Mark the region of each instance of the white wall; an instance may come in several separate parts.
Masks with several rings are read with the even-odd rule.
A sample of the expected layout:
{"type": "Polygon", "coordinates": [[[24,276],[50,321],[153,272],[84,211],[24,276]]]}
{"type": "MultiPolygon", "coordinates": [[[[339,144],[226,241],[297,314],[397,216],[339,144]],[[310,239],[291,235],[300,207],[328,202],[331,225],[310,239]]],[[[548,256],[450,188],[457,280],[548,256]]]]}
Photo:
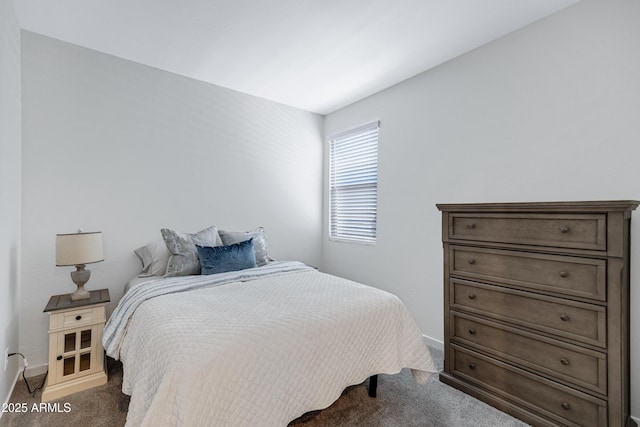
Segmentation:
{"type": "MultiPolygon", "coordinates": [[[[381,119],[379,146],[379,208],[378,241],[375,247],[329,242],[326,217],[324,223],[323,268],[329,272],[370,283],[398,294],[416,317],[425,335],[443,340],[442,255],[440,215],[435,203],[625,199],[640,199],[640,42],[640,0],[586,0],[576,5],[326,117],[324,134],[330,135],[375,119],[381,119]]],[[[640,416],[640,236],[640,225],[632,230],[632,415],[640,416]]],[[[640,224],[640,211],[635,213],[636,225],[640,224]]]]}
{"type": "Polygon", "coordinates": [[[20,241],[21,189],[21,116],[20,33],[11,0],[0,0],[0,402],[6,402],[20,365],[17,357],[12,357],[6,371],[4,368],[4,356],[6,347],[12,352],[18,351],[19,263],[20,241]]]}
{"type": "Polygon", "coordinates": [[[46,363],[48,315],[41,313],[51,295],[71,292],[76,288],[69,276],[72,267],[55,267],[55,233],[73,232],[78,228],[103,231],[105,262],[89,265],[92,274],[87,289],[109,288],[112,301],[109,312],[121,296],[125,282],[139,271],[140,264],[132,250],[160,236],[162,226],[192,233],[213,224],[227,230],[243,230],[265,226],[272,256],[282,259],[297,259],[317,265],[321,255],[322,169],[322,121],[321,116],[165,72],[32,33],[22,31],[23,101],[23,191],[22,292],[20,311],[20,345],[33,365],[46,363]]]}

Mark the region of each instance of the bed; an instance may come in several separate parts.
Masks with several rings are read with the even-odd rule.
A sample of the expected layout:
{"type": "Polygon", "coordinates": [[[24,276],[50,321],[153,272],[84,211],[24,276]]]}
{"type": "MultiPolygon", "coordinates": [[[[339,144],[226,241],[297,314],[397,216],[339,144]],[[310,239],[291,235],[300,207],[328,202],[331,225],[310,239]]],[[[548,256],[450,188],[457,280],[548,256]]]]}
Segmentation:
{"type": "Polygon", "coordinates": [[[396,374],[403,368],[410,368],[416,381],[423,384],[436,370],[420,331],[407,309],[397,297],[384,291],[320,272],[299,262],[274,261],[261,266],[216,274],[173,277],[147,277],[132,282],[105,326],[103,344],[108,355],[123,362],[123,392],[131,396],[127,418],[127,426],[204,425],[237,426],[284,426],[306,412],[326,408],[338,398],[346,387],[360,383],[377,374],[396,374]]]}

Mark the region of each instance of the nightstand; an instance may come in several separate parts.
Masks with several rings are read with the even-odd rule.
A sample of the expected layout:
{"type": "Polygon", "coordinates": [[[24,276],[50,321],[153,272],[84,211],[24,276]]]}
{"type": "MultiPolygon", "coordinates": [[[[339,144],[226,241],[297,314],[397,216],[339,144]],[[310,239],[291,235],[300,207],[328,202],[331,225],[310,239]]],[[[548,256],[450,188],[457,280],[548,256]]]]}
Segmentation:
{"type": "Polygon", "coordinates": [[[45,402],[100,385],[105,384],[107,380],[105,357],[101,341],[103,329],[106,320],[105,306],[110,300],[108,289],[91,291],[88,299],[72,301],[69,294],[52,296],[44,310],[50,314],[49,339],[49,354],[48,361],[49,371],[46,384],[41,400],[45,402]]]}

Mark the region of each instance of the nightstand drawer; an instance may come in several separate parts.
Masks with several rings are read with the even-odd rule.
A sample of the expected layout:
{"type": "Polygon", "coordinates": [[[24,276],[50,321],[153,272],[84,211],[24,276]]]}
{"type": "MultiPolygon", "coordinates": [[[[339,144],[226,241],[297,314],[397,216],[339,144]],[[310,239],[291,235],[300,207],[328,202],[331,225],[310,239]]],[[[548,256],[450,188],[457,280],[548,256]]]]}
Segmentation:
{"type": "Polygon", "coordinates": [[[488,214],[451,213],[449,217],[449,238],[454,239],[556,247],[595,250],[602,251],[606,250],[606,215],[576,214],[571,215],[563,214],[518,214],[514,213],[488,214]]]}
{"type": "Polygon", "coordinates": [[[454,341],[475,347],[498,358],[510,361],[530,370],[534,370],[544,375],[564,381],[601,394],[607,394],[606,354],[571,345],[557,340],[530,333],[505,325],[481,319],[460,313],[451,312],[451,336],[454,341]]]}
{"type": "Polygon", "coordinates": [[[606,307],[583,303],[490,285],[483,284],[452,278],[451,295],[452,307],[465,311],[481,314],[491,318],[505,321],[529,328],[601,347],[606,347],[606,307]]]}
{"type": "Polygon", "coordinates": [[[531,253],[516,251],[495,250],[451,245],[450,249],[451,253],[450,274],[518,286],[530,289],[606,301],[606,261],[599,259],[584,258],[531,253]]]}
{"type": "Polygon", "coordinates": [[[105,310],[104,305],[96,307],[85,307],[51,314],[50,319],[50,330],[66,329],[85,326],[100,322],[105,322],[105,310]]]}
{"type": "Polygon", "coordinates": [[[460,347],[453,345],[452,349],[454,353],[454,374],[462,377],[505,398],[538,413],[563,425],[578,426],[607,426],[607,410],[606,401],[591,396],[539,377],[528,372],[460,347]]]}

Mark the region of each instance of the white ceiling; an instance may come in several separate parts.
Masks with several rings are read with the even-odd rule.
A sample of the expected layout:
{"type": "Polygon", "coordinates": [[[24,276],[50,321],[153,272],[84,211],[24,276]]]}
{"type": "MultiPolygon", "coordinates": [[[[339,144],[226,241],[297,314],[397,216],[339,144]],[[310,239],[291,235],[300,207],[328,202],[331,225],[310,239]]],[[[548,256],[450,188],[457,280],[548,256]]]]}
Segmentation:
{"type": "Polygon", "coordinates": [[[575,3],[579,0],[83,0],[12,0],[21,28],[165,70],[321,114],[326,114],[395,84],[575,3]]]}

